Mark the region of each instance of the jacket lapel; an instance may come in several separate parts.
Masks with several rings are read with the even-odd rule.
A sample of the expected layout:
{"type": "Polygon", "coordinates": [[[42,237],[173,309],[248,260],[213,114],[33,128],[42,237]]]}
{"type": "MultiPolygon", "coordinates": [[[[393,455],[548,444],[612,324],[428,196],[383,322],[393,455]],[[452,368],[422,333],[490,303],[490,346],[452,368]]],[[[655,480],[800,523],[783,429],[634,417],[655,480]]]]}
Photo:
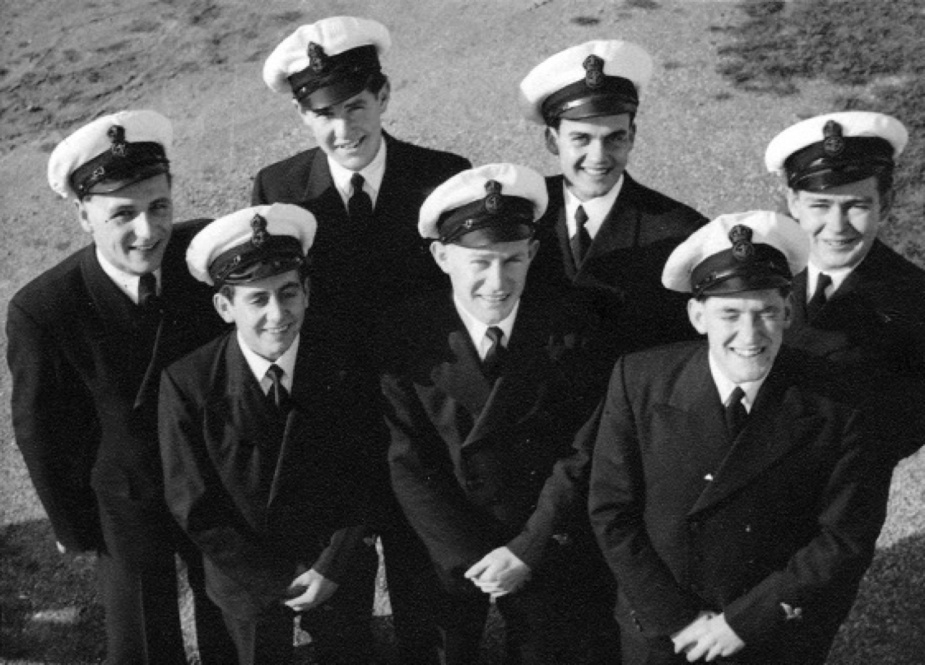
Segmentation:
{"type": "Polygon", "coordinates": [[[546,383],[542,378],[549,357],[542,315],[526,301],[522,301],[507,350],[507,356],[500,375],[491,388],[487,399],[463,445],[467,445],[484,438],[499,429],[513,427],[529,417],[542,401],[543,390],[546,383]]]}
{"type": "Polygon", "coordinates": [[[701,344],[674,384],[673,390],[665,403],[656,406],[666,423],[665,427],[672,435],[666,438],[669,448],[658,452],[661,458],[672,459],[675,468],[688,470],[692,483],[703,483],[705,475],[714,473],[718,467],[729,446],[721,402],[709,369],[707,344],[701,344]]]}
{"type": "Polygon", "coordinates": [[[270,490],[282,456],[266,437],[274,427],[265,408],[263,391],[241,352],[235,333],[231,332],[227,337],[211,380],[213,391],[205,407],[204,427],[209,454],[218,473],[224,488],[255,530],[261,531],[265,529],[270,490]]]}
{"type": "Polygon", "coordinates": [[[583,263],[581,273],[587,272],[587,266],[592,263],[596,258],[610,253],[616,250],[634,246],[638,235],[639,216],[635,205],[636,191],[636,184],[628,174],[624,174],[624,180],[621,190],[608,214],[595,237],[588,252],[587,258],[583,263]]]}
{"type": "Polygon", "coordinates": [[[105,349],[103,355],[119,375],[118,380],[125,383],[130,390],[136,390],[132,409],[137,410],[150,400],[156,393],[161,367],[158,361],[164,325],[163,316],[158,320],[156,329],[152,331],[146,327],[140,310],[103,270],[96,256],[95,246],[90,246],[84,255],[81,267],[87,289],[101,322],[101,328],[96,335],[105,349]],[[146,361],[143,373],[138,363],[138,351],[146,361]],[[151,342],[150,349],[138,347],[151,342]],[[126,364],[133,366],[130,371],[126,372],[126,364]],[[127,381],[138,381],[134,385],[127,381]]]}
{"type": "Polygon", "coordinates": [[[314,398],[324,392],[326,387],[319,384],[317,372],[313,371],[312,363],[313,352],[307,339],[303,336],[301,340],[294,368],[293,385],[290,397],[293,405],[287,415],[277,462],[267,500],[268,512],[275,500],[289,484],[288,479],[295,470],[305,468],[301,464],[294,461],[305,453],[305,448],[310,445],[310,434],[307,430],[313,408],[314,398]]]}
{"type": "Polygon", "coordinates": [[[799,434],[811,428],[811,421],[818,417],[814,413],[805,413],[799,391],[794,384],[786,350],[782,350],[760,391],[745,426],[733,444],[731,449],[716,474],[713,482],[707,485],[689,514],[694,514],[714,505],[749,485],[757,477],[796,447],[804,443],[806,438],[799,434]]]}

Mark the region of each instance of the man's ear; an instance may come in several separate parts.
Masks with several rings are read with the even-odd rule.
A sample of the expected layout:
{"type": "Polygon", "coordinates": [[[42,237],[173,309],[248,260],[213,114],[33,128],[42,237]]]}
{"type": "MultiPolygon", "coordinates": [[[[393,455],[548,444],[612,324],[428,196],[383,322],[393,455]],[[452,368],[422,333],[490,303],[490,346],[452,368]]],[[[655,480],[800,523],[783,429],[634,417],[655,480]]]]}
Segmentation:
{"type": "Polygon", "coordinates": [[[377,94],[377,98],[379,105],[379,110],[380,114],[384,114],[387,110],[390,99],[390,84],[387,80],[377,94]]]}
{"type": "Polygon", "coordinates": [[[894,191],[892,188],[880,197],[880,221],[883,222],[883,221],[889,213],[895,200],[894,191]]]}
{"type": "Polygon", "coordinates": [[[799,192],[788,187],[786,190],[786,197],[788,209],[790,216],[798,221],[800,216],[800,209],[799,192]]]}
{"type": "Polygon", "coordinates": [[[303,279],[302,284],[303,289],[305,296],[305,302],[307,307],[310,301],[311,287],[311,282],[310,277],[306,275],[303,279]]]}
{"type": "Polygon", "coordinates": [[[82,200],[76,200],[74,201],[79,223],[84,231],[88,233],[92,233],[92,227],[90,224],[85,205],[82,200]]]}
{"type": "Polygon", "coordinates": [[[793,321],[793,315],[794,309],[793,296],[792,292],[787,295],[785,300],[783,314],[783,325],[784,329],[789,329],[793,321]]]}
{"type": "Polygon", "coordinates": [[[232,303],[226,296],[219,292],[213,295],[213,305],[221,318],[227,323],[234,323],[234,317],[232,311],[232,303]]]}
{"type": "Polygon", "coordinates": [[[435,261],[443,272],[449,274],[449,270],[447,264],[447,246],[443,243],[437,240],[433,240],[430,245],[430,251],[435,261]]]}
{"type": "Polygon", "coordinates": [[[693,298],[688,300],[687,308],[689,319],[692,325],[699,334],[706,334],[707,331],[705,323],[705,310],[704,301],[693,298]]]}
{"type": "Polygon", "coordinates": [[[528,251],[528,260],[532,261],[537,254],[540,245],[540,241],[534,238],[530,240],[528,251]]]}
{"type": "Polygon", "coordinates": [[[545,129],[545,141],[547,150],[552,154],[559,157],[558,136],[558,130],[548,126],[545,129]]]}

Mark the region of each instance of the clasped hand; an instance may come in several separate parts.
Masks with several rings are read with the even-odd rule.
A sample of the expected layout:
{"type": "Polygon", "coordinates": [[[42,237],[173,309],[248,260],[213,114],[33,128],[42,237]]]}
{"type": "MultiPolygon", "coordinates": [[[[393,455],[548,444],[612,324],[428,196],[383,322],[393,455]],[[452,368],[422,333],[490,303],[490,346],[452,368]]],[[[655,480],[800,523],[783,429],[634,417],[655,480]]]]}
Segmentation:
{"type": "Polygon", "coordinates": [[[464,577],[470,580],[483,592],[489,594],[492,599],[499,597],[518,590],[530,579],[531,573],[530,567],[522,561],[506,547],[500,547],[490,552],[465,572],[464,577]]]}
{"type": "Polygon", "coordinates": [[[319,606],[329,599],[336,591],[339,585],[320,574],[312,568],[294,578],[290,585],[290,589],[296,589],[304,587],[304,591],[300,594],[285,601],[285,605],[298,612],[312,609],[319,606]]]}
{"type": "Polygon", "coordinates": [[[718,614],[711,612],[701,612],[695,620],[672,637],[676,653],[685,652],[688,662],[694,662],[702,658],[709,662],[719,657],[725,657],[735,654],[746,645],[731,628],[726,621],[724,614],[718,614]]]}

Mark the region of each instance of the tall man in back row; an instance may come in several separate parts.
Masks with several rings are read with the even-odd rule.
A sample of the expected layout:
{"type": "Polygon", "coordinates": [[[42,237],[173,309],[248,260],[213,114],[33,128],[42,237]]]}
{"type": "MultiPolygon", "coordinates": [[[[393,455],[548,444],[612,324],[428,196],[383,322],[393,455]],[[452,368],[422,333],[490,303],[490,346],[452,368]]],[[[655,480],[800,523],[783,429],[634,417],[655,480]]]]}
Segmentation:
{"type": "Polygon", "coordinates": [[[820,115],[798,123],[782,131],[768,145],[765,158],[767,169],[784,177],[790,212],[810,238],[809,267],[794,278],[794,324],[785,337],[787,343],[834,361],[849,372],[884,444],[897,461],[917,451],[925,442],[925,300],[925,271],[888,248],[877,236],[889,214],[894,197],[893,176],[896,158],[903,152],[908,136],[905,127],[896,119],[881,113],[853,111],[820,115]]]}
{"type": "Polygon", "coordinates": [[[636,138],[636,117],[640,94],[650,78],[653,66],[650,56],[638,45],[620,40],[598,40],[578,45],[557,53],[535,67],[519,84],[527,119],[545,126],[546,149],[558,158],[563,174],[547,178],[549,208],[537,225],[537,238],[542,246],[531,270],[533,283],[570,284],[593,295],[614,344],[607,354],[605,365],[611,364],[619,350],[632,350],[692,337],[683,312],[683,299],[662,287],[659,276],[670,251],[707,220],[692,208],[639,184],[625,170],[636,138]]]}
{"type": "MultiPolygon", "coordinates": [[[[381,23],[367,19],[343,16],[328,18],[300,27],[278,45],[265,62],[263,74],[266,84],[275,92],[292,95],[295,108],[318,146],[266,167],[255,176],[253,204],[296,203],[309,209],[319,221],[311,267],[313,316],[333,320],[349,353],[357,355],[357,365],[368,370],[366,385],[373,401],[378,394],[376,361],[368,346],[385,305],[442,284],[441,276],[417,232],[417,213],[426,196],[440,183],[471,165],[462,157],[409,144],[384,133],[381,122],[390,102],[391,88],[379,59],[390,47],[390,33],[381,23]]],[[[431,593],[418,589],[421,569],[429,564],[423,546],[404,521],[394,504],[380,523],[393,618],[404,663],[435,662],[431,611],[425,607],[431,593]]],[[[384,431],[370,434],[371,451],[381,466],[385,505],[390,501],[385,465],[388,434],[384,431]]]]}
{"type": "Polygon", "coordinates": [[[81,226],[94,241],[24,286],[10,301],[7,324],[8,358],[13,380],[12,417],[17,441],[62,552],[95,551],[107,632],[106,663],[184,665],[187,661],[181,630],[174,553],[185,553],[196,602],[197,635],[202,663],[228,663],[234,655],[223,647],[226,637],[220,614],[203,592],[201,558],[173,522],[164,500],[162,473],[157,448],[157,406],[160,369],[219,334],[223,323],[209,308],[210,291],[197,285],[185,268],[184,255],[190,239],[206,220],[174,224],[169,152],[172,130],[168,120],[156,112],[139,110],[105,115],[74,132],[57,146],[49,159],[48,178],[54,192],[72,203],[81,226]]]}

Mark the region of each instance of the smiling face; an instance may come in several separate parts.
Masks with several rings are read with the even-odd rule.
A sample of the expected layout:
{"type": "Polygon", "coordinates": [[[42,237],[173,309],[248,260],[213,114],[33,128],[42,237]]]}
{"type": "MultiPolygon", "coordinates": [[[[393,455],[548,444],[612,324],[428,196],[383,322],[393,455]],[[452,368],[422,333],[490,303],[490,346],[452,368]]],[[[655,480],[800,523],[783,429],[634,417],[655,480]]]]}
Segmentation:
{"type": "Polygon", "coordinates": [[[585,201],[605,195],[614,187],[626,168],[630,152],[634,146],[635,126],[629,113],[576,120],[562,119],[558,128],[546,127],[546,148],[559,158],[560,166],[570,191],[580,200],[585,201]]]}
{"type": "Polygon", "coordinates": [[[92,235],[95,245],[105,259],[118,269],[133,275],[140,275],[151,272],[160,267],[165,249],[172,231],[173,213],[170,183],[167,175],[158,175],[125,187],[109,194],[92,194],[77,202],[78,217],[82,227],[92,235]]]}
{"type": "Polygon", "coordinates": [[[744,292],[725,296],[709,296],[702,300],[691,299],[688,304],[688,312],[691,323],[698,332],[707,336],[711,356],[727,378],[737,384],[759,380],[767,375],[780,348],[785,330],[790,326],[792,310],[789,297],[785,298],[777,289],[744,292]]]}
{"type": "Polygon", "coordinates": [[[213,297],[214,306],[224,321],[235,324],[240,335],[250,350],[268,360],[275,361],[287,351],[300,331],[308,304],[308,282],[301,280],[297,271],[294,270],[244,284],[236,285],[229,290],[224,289],[213,297]]]}
{"type": "Polygon", "coordinates": [[[492,243],[483,247],[473,248],[436,242],[431,245],[431,250],[438,265],[450,277],[454,294],[468,313],[486,325],[494,325],[508,317],[522,294],[526,281],[529,265],[536,253],[539,244],[537,240],[525,239],[516,241],[492,243]]]}
{"type": "Polygon", "coordinates": [[[381,116],[387,110],[389,99],[389,86],[387,82],[376,94],[367,89],[337,104],[322,108],[311,109],[298,107],[304,124],[310,128],[319,147],[331,158],[346,169],[358,171],[367,166],[377,154],[382,140],[381,116]]]}
{"type": "Polygon", "coordinates": [[[788,203],[791,214],[809,236],[811,249],[811,262],[822,271],[853,268],[860,263],[869,251],[877,236],[881,218],[887,214],[892,195],[881,196],[876,176],[864,180],[830,188],[822,192],[814,192],[803,190],[788,190],[788,203]]]}

